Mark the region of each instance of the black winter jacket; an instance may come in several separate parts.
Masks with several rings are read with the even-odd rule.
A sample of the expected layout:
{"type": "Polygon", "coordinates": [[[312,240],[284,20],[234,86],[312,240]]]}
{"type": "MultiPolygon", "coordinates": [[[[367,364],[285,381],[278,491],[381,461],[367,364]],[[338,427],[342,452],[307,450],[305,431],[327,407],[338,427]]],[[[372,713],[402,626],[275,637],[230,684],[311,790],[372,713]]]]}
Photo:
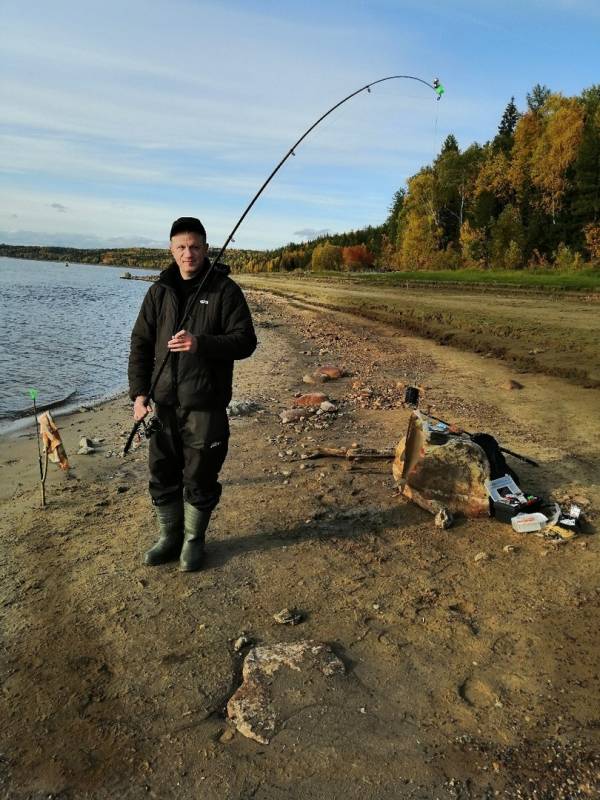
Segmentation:
{"type": "MultiPolygon", "coordinates": [[[[250,356],[255,350],[257,342],[249,309],[240,287],[227,276],[229,269],[224,265],[218,265],[209,278],[205,287],[196,298],[191,317],[186,324],[186,329],[198,338],[197,352],[171,354],[154,390],[153,398],[157,403],[191,409],[210,409],[225,408],[231,400],[232,392],[233,362],[250,356]]],[[[148,396],[152,380],[167,351],[167,342],[176,332],[183,310],[179,308],[175,289],[178,267],[173,262],[148,290],[132,332],[128,371],[130,396],[132,400],[139,395],[148,396]]],[[[210,265],[206,259],[204,269],[210,265]]]]}

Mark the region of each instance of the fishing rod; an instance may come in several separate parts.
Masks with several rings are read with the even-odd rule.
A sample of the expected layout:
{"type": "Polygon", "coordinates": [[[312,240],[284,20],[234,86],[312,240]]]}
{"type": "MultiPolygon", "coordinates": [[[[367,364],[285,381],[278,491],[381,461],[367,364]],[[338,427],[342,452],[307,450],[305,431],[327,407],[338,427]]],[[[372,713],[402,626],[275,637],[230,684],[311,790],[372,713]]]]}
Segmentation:
{"type": "MultiPolygon", "coordinates": [[[[532,459],[521,454],[515,452],[498,444],[498,447],[501,452],[508,454],[521,461],[535,467],[540,465],[532,459]]],[[[428,416],[451,429],[451,424],[427,412],[427,416],[428,416]]],[[[462,433],[474,441],[478,434],[474,434],[462,429],[462,433]]]]}
{"type": "MultiPolygon", "coordinates": [[[[274,177],[290,156],[296,156],[295,150],[303,141],[324,119],[349,100],[365,91],[371,94],[371,87],[390,80],[402,79],[416,81],[432,89],[440,100],[446,90],[436,77],[431,83],[419,77],[408,75],[393,75],[373,81],[353,92],[335,104],[312,124],[291,147],[270,174],[256,193],[244,211],[229,235],[218,254],[208,268],[202,280],[186,305],[183,316],[177,326],[177,330],[183,330],[190,316],[196,300],[242,223],[260,196],[274,177]]],[[[151,423],[146,425],[143,419],[134,423],[124,448],[124,454],[127,454],[142,423],[148,437],[154,430],[151,423]]],[[[159,367],[149,389],[148,403],[152,400],[153,392],[170,356],[169,349],[159,367]]]]}

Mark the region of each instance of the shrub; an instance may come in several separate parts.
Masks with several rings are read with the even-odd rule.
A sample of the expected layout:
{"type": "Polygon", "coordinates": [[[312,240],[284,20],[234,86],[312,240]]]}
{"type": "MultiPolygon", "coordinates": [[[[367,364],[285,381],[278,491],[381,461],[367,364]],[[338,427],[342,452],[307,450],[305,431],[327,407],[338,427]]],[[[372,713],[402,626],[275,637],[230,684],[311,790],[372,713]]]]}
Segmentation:
{"type": "Polygon", "coordinates": [[[585,265],[580,253],[574,253],[568,246],[561,242],[558,247],[554,255],[554,267],[557,271],[562,272],[577,271],[582,269],[585,265]]]}
{"type": "Polygon", "coordinates": [[[590,223],[583,228],[586,243],[586,247],[593,261],[600,261],[600,224],[594,223],[590,223]]]}
{"type": "Polygon", "coordinates": [[[359,271],[371,268],[374,261],[374,255],[370,253],[365,244],[342,247],[342,258],[344,267],[349,271],[359,271]]]}
{"type": "Polygon", "coordinates": [[[342,251],[340,247],[333,245],[328,242],[316,246],[313,252],[312,257],[311,266],[313,271],[323,271],[340,270],[342,265],[342,251]]]}
{"type": "Polygon", "coordinates": [[[515,270],[523,268],[523,254],[520,246],[515,240],[511,240],[504,257],[504,267],[508,270],[515,270]]]}
{"type": "Polygon", "coordinates": [[[487,260],[487,251],[485,231],[483,229],[471,226],[469,221],[465,221],[461,227],[460,236],[460,243],[464,266],[470,269],[480,269],[486,266],[487,260]]]}

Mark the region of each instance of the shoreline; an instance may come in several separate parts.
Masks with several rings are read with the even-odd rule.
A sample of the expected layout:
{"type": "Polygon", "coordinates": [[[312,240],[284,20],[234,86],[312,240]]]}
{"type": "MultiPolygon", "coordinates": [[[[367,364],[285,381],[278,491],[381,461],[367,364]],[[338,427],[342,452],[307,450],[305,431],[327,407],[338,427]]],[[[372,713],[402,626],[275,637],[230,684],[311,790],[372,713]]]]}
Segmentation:
{"type": "MultiPolygon", "coordinates": [[[[61,412],[50,410],[59,430],[71,467],[68,473],[61,472],[56,464],[49,463],[46,485],[49,498],[68,481],[75,479],[94,480],[101,479],[115,469],[115,464],[123,463],[122,451],[125,441],[124,431],[128,433],[133,423],[132,405],[124,391],[103,400],[94,405],[85,406],[85,410],[72,409],[61,412]],[[89,455],[77,455],[80,440],[83,436],[100,441],[96,453],[89,455]]],[[[30,417],[21,428],[7,432],[0,432],[0,502],[10,499],[16,499],[29,492],[39,484],[39,466],[35,424],[30,417]]]]}
{"type": "MultiPolygon", "coordinates": [[[[74,402],[66,402],[62,406],[62,401],[55,407],[42,410],[38,409],[38,416],[48,410],[55,421],[66,416],[90,412],[105,404],[109,403],[122,397],[127,398],[127,388],[123,388],[109,392],[104,396],[86,401],[74,402]]],[[[15,438],[35,430],[33,407],[28,413],[13,419],[5,418],[0,420],[0,440],[15,438]]]]}
{"type": "Polygon", "coordinates": [[[91,267],[114,268],[128,270],[145,270],[155,272],[160,272],[162,268],[136,265],[131,265],[109,264],[98,262],[79,262],[51,259],[38,259],[13,255],[0,255],[0,259],[35,262],[35,263],[61,265],[70,267],[91,267]]]}
{"type": "Polygon", "coordinates": [[[403,389],[415,371],[426,376],[422,406],[469,429],[488,430],[507,446],[533,457],[542,467],[518,466],[521,488],[584,506],[593,526],[599,521],[600,487],[596,475],[600,422],[594,412],[600,392],[569,387],[559,379],[519,372],[520,392],[506,389],[515,367],[399,332],[394,327],[342,313],[297,307],[281,298],[248,292],[260,343],[254,358],[236,365],[235,398],[257,401],[257,414],[233,419],[229,456],[222,471],[223,499],[210,522],[205,566],[199,573],[180,573],[176,563],[146,568],[141,555],[156,540],[156,523],[148,495],[146,441],[123,460],[114,454],[132,425],[131,403],[121,396],[89,412],[63,416],[60,429],[74,466],[70,477],[50,466],[46,509],[39,508],[37,449],[31,437],[17,440],[27,454],[27,465],[17,464],[15,442],[0,441],[1,475],[13,482],[22,467],[29,470],[9,500],[1,503],[0,605],[6,673],[0,704],[4,722],[0,785],[11,796],[67,795],[94,799],[147,797],[222,800],[224,785],[239,797],[261,784],[260,798],[270,798],[272,776],[287,776],[280,796],[346,795],[349,763],[372,788],[386,776],[395,798],[410,779],[412,797],[500,796],[512,800],[526,796],[571,797],[573,786],[590,786],[589,797],[600,787],[597,662],[600,651],[598,573],[600,539],[590,534],[556,544],[489,518],[459,519],[449,531],[436,529],[432,515],[398,496],[388,462],[350,463],[338,458],[303,459],[314,448],[389,447],[403,439],[411,411],[402,404],[403,389]],[[274,711],[283,720],[268,746],[247,740],[226,716],[225,704],[239,685],[242,663],[251,646],[291,644],[303,640],[329,643],[348,668],[322,685],[311,671],[278,670],[272,677],[274,711]],[[320,386],[339,411],[285,426],[279,416],[307,386],[302,377],[326,363],[336,363],[349,374],[320,386]],[[104,440],[97,454],[75,457],[73,447],[81,435],[104,440]],[[303,616],[298,626],[281,625],[275,620],[282,609],[297,609],[303,616]],[[243,636],[250,640],[239,652],[233,644],[243,636]]]}

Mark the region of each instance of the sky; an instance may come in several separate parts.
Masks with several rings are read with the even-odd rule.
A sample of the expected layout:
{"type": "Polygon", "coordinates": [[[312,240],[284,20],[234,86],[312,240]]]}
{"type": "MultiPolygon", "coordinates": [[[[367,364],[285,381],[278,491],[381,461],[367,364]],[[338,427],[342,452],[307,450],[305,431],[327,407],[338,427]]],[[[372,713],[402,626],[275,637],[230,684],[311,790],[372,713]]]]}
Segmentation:
{"type": "Polygon", "coordinates": [[[439,103],[432,89],[413,80],[390,80],[350,100],[315,129],[277,174],[237,232],[234,247],[270,248],[312,237],[321,232],[340,232],[384,222],[395,191],[437,154],[445,137],[453,132],[462,148],[492,139],[511,95],[521,111],[526,105],[526,95],[537,82],[570,96],[600,81],[600,4],[595,0],[466,1],[340,0],[206,0],[53,0],[0,0],[0,176],[0,243],[92,247],[167,246],[170,223],[179,216],[200,216],[213,246],[221,245],[266,177],[304,130],[337,101],[368,83],[390,75],[412,75],[429,82],[438,76],[447,91],[439,103]]]}

